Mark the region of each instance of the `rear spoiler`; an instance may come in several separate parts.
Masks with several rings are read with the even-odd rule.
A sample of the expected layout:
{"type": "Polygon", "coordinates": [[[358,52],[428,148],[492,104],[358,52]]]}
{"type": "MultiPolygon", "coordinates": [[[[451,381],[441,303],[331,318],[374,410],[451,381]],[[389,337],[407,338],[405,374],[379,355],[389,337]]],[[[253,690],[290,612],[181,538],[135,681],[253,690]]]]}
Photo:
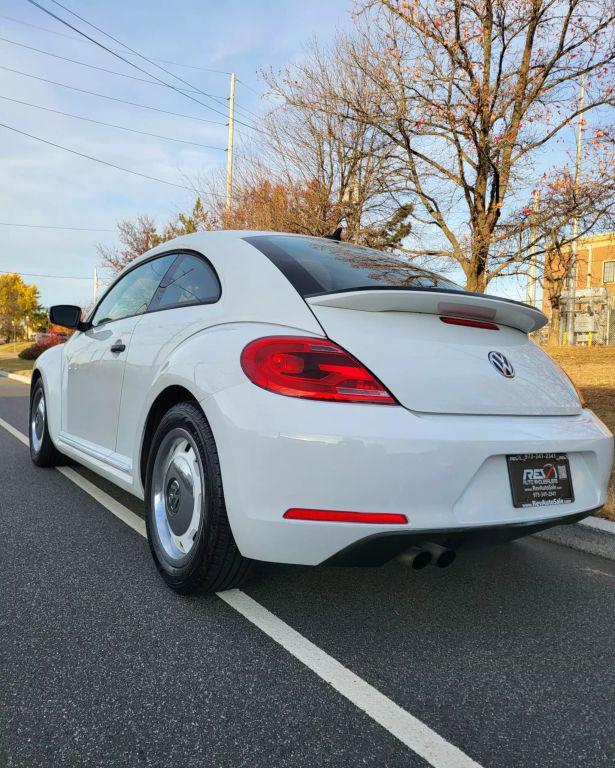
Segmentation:
{"type": "Polygon", "coordinates": [[[373,312],[411,312],[464,318],[487,321],[515,328],[526,333],[537,330],[548,323],[547,317],[539,310],[526,304],[499,297],[460,291],[452,291],[432,289],[374,289],[370,288],[315,295],[305,298],[309,306],[330,307],[373,312]]]}

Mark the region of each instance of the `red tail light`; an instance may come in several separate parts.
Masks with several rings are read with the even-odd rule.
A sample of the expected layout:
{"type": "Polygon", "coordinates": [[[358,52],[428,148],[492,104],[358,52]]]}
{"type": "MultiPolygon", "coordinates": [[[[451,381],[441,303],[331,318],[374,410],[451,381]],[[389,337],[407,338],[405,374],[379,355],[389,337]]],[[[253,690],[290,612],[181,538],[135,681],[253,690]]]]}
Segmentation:
{"type": "Polygon", "coordinates": [[[493,330],[499,330],[499,326],[494,323],[478,320],[448,316],[440,316],[441,321],[447,324],[469,327],[493,330]]]}
{"type": "Polygon", "coordinates": [[[329,340],[309,337],[277,336],[257,339],[246,346],[241,354],[241,364],[244,372],[253,383],[267,390],[288,396],[320,400],[395,405],[396,401],[379,380],[357,360],[343,349],[329,340]]]}

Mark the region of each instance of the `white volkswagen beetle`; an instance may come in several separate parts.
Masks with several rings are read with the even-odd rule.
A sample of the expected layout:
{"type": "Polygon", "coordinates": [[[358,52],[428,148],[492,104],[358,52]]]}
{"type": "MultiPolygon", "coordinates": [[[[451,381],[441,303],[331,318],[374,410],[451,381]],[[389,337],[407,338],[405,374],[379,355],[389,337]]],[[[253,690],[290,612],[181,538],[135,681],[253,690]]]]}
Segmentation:
{"type": "Polygon", "coordinates": [[[260,232],[208,232],[186,236],[162,245],[129,264],[84,321],[78,307],[56,306],[50,310],[53,323],[77,330],[67,342],[42,354],[32,376],[30,419],[31,456],[38,466],[50,466],[68,456],[145,501],[148,537],[153,558],[166,583],[179,592],[222,590],[236,585],[245,577],[253,560],[300,564],[379,565],[398,555],[415,567],[450,564],[457,549],[510,540],[549,526],[578,520],[604,504],[613,455],[613,437],[595,415],[584,407],[570,379],[527,335],[547,322],[543,314],[530,306],[491,296],[472,294],[393,255],[324,238],[260,232]]]}

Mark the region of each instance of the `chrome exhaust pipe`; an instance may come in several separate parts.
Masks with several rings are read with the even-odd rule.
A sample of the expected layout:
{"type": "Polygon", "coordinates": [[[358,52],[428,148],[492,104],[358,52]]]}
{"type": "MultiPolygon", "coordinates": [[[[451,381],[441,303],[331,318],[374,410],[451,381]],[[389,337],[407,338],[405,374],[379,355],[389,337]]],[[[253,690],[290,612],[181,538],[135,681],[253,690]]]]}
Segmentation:
{"type": "Polygon", "coordinates": [[[456,552],[453,550],[431,542],[428,542],[422,545],[423,549],[431,555],[432,561],[433,564],[440,568],[444,568],[450,566],[456,558],[456,552]]]}
{"type": "Polygon", "coordinates": [[[402,564],[415,570],[419,570],[424,568],[430,564],[432,560],[432,555],[428,550],[416,547],[412,547],[399,555],[396,559],[402,564]]]}

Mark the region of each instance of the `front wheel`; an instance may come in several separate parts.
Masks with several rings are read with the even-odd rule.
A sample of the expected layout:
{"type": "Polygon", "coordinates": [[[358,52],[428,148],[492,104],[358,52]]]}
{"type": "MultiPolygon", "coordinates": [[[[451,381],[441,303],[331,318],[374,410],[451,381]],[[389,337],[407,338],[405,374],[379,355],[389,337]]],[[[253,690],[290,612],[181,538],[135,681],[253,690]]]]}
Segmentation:
{"type": "Polygon", "coordinates": [[[168,586],[180,593],[213,592],[232,588],[242,582],[248,574],[251,562],[240,554],[232,535],[225,507],[219,461],[213,435],[205,417],[198,407],[190,403],[181,403],[170,409],[162,419],[154,436],[148,458],[146,481],[146,524],[151,553],[160,574],[168,586]]]}
{"type": "Polygon", "coordinates": [[[52,467],[61,462],[63,456],[56,448],[50,436],[48,427],[46,398],[42,380],[38,378],[31,391],[29,417],[29,438],[30,454],[33,462],[40,467],[52,467]]]}

